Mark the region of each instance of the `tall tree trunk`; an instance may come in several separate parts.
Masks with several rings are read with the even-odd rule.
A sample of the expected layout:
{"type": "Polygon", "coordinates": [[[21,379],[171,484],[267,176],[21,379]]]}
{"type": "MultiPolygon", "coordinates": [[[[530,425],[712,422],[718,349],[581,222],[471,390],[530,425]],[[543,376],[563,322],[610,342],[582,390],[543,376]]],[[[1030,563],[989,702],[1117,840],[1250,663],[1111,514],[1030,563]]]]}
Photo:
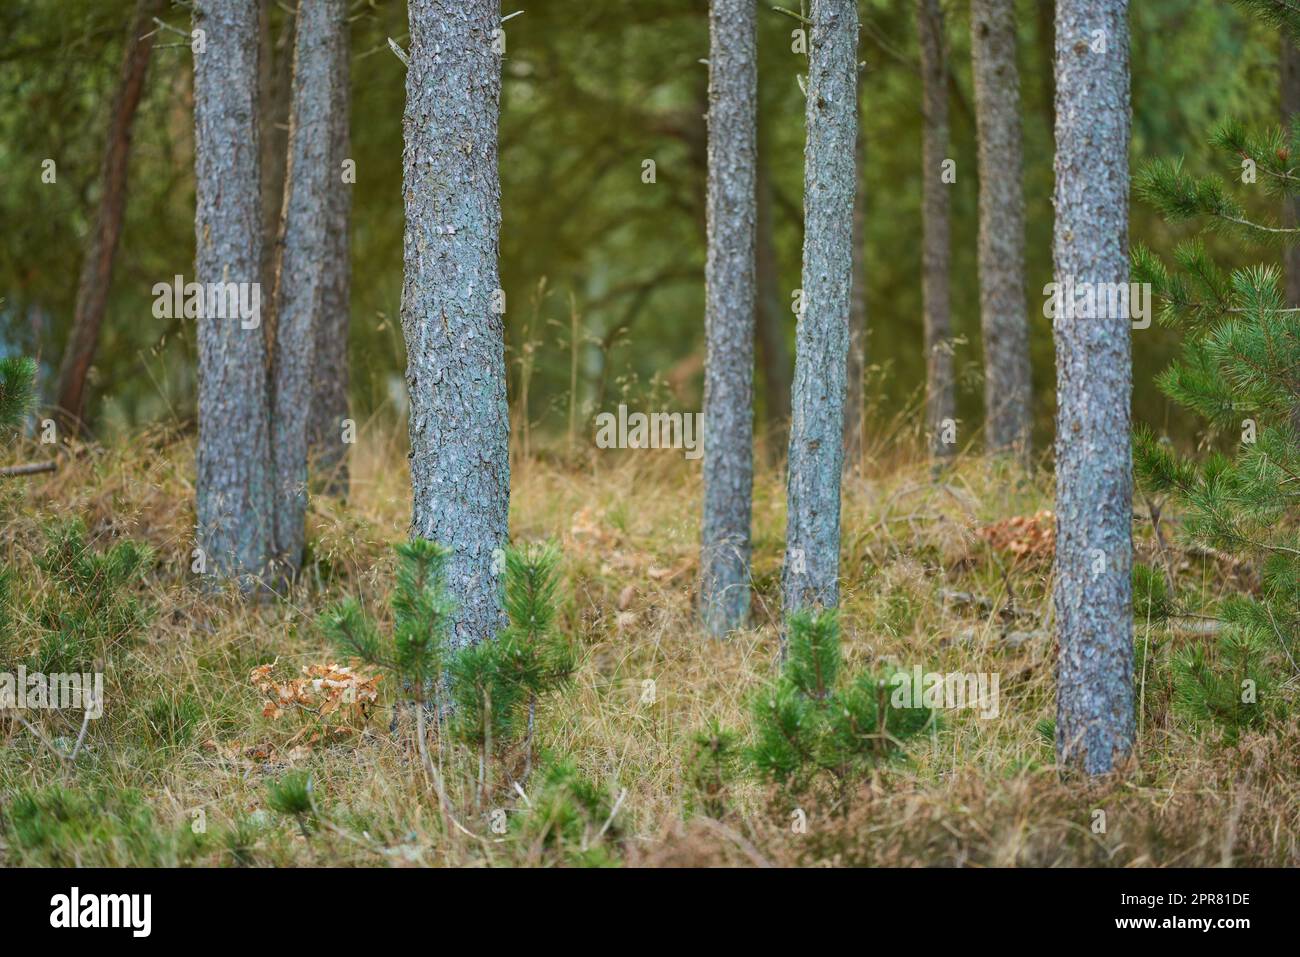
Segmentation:
{"type": "Polygon", "coordinates": [[[943,162],[949,158],[948,89],[943,14],[938,0],[916,0],[923,87],[923,211],[922,290],[927,377],[926,398],[926,428],[932,454],[939,458],[954,454],[956,445],[951,427],[955,413],[953,354],[950,311],[949,184],[943,182],[943,162]]]}
{"type": "Polygon", "coordinates": [[[755,317],[756,141],[756,8],[752,0],[710,0],[707,213],[706,312],[707,356],[704,389],[704,492],[701,551],[700,604],[701,620],[710,634],[718,637],[745,624],[749,614],[753,453],[753,350],[755,317]]]}
{"type": "Polygon", "coordinates": [[[349,372],[348,343],[350,319],[350,248],[349,237],[352,184],[343,180],[343,165],[350,155],[350,30],[345,18],[340,21],[335,50],[333,101],[331,113],[329,185],[327,190],[326,225],[327,233],[321,308],[316,340],[312,414],[310,422],[310,446],[325,494],[346,496],[350,485],[343,423],[349,416],[349,372]]]}
{"type": "Polygon", "coordinates": [[[790,410],[792,363],[786,336],[786,302],[779,288],[780,271],[774,235],[772,187],[761,150],[757,159],[756,308],[756,341],[763,388],[764,427],[763,443],[769,463],[776,464],[780,461],[787,447],[790,410]]]}
{"type": "Polygon", "coordinates": [[[853,217],[853,278],[848,345],[844,423],[844,466],[846,473],[860,469],[864,440],[864,380],[866,365],[868,333],[867,300],[866,223],[867,190],[866,185],[866,139],[864,125],[859,121],[856,138],[856,190],[853,217]]]}
{"type": "Polygon", "coordinates": [[[503,314],[493,309],[499,292],[498,255],[501,212],[498,170],[498,115],[502,60],[492,45],[500,20],[498,0],[409,0],[411,42],[404,127],[404,200],[405,204],[404,277],[401,316],[406,344],[413,501],[412,534],[450,547],[447,587],[455,602],[450,639],[455,647],[494,637],[502,622],[496,552],[506,544],[509,495],[509,425],[506,401],[503,314]]]}
{"type": "Polygon", "coordinates": [[[312,412],[315,326],[321,306],[326,250],[327,190],[344,188],[330,177],[333,87],[336,72],[335,49],[344,11],[342,0],[299,0],[296,25],[288,159],[275,285],[275,335],[272,370],[272,454],[274,465],[275,544],[281,572],[291,577],[300,569],[304,545],[307,496],[307,427],[312,412]]]}
{"type": "MultiPolygon", "coordinates": [[[[1300,51],[1286,33],[1282,32],[1280,39],[1280,117],[1283,129],[1289,129],[1293,121],[1300,113],[1300,51]]],[[[1300,245],[1291,245],[1284,248],[1284,274],[1287,305],[1291,307],[1300,307],[1300,245]]],[[[1294,227],[1300,222],[1300,197],[1288,196],[1283,199],[1283,226],[1294,227]]]]}
{"type": "Polygon", "coordinates": [[[787,539],[782,578],[785,614],[806,608],[832,608],[838,604],[843,413],[852,273],[852,217],[856,185],[855,166],[858,14],[856,0],[812,0],[809,63],[806,91],[806,136],[804,180],[805,228],[802,279],[802,306],[798,318],[787,485],[787,539]]]}
{"type": "Polygon", "coordinates": [[[102,192],[96,219],[88,239],[81,269],[72,326],[59,369],[57,399],[60,424],[65,432],[74,433],[80,429],[85,409],[85,388],[87,376],[94,359],[111,286],[114,262],[125,212],[130,145],[137,108],[142,95],[156,32],[152,19],[163,12],[167,0],[138,0],[134,17],[129,30],[117,88],[110,109],[101,170],[102,192]]]}
{"type": "MultiPolygon", "coordinates": [[[[227,312],[226,316],[206,315],[198,320],[199,361],[197,477],[196,490],[199,545],[207,557],[207,570],[221,576],[236,575],[245,591],[253,588],[268,574],[273,545],[266,349],[259,315],[247,320],[227,312]]],[[[202,284],[241,283],[261,297],[260,272],[262,229],[257,111],[258,43],[256,5],[248,0],[199,0],[194,5],[194,28],[201,31],[202,47],[195,50],[196,278],[202,284]]]]}
{"type": "MultiPolygon", "coordinates": [[[[263,223],[262,276],[263,288],[269,292],[274,290],[288,158],[288,135],[290,119],[296,16],[292,9],[279,11],[273,18],[271,8],[279,6],[276,0],[257,0],[260,7],[261,62],[259,96],[259,122],[261,149],[263,223]],[[280,18],[278,40],[274,21],[280,18]]],[[[263,326],[269,350],[273,347],[274,337],[273,303],[268,300],[265,304],[263,326]]]]}
{"type": "Polygon", "coordinates": [[[1024,216],[1019,82],[1016,61],[1016,28],[1014,0],[971,0],[972,54],[978,135],[979,179],[979,279],[985,378],[986,447],[992,452],[1014,452],[1026,461],[1030,452],[1031,388],[1027,309],[1024,272],[1024,216]]]}
{"type": "MultiPolygon", "coordinates": [[[[1056,496],[1057,522],[1055,608],[1058,636],[1056,749],[1060,766],[1095,776],[1118,768],[1132,751],[1134,737],[1131,581],[1132,550],[1131,383],[1130,319],[1126,314],[1101,318],[1072,318],[1062,307],[1053,319],[1057,353],[1056,496]]],[[[1055,278],[1057,283],[1128,283],[1128,159],[1130,106],[1128,0],[1058,0],[1056,41],[1055,278]]]]}

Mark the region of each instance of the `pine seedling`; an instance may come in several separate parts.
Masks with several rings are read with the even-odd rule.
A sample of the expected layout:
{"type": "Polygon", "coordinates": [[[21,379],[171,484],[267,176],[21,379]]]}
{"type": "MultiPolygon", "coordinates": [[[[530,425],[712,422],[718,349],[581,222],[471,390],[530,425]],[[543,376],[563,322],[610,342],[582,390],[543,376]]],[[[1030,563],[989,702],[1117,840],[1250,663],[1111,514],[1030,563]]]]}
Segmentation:
{"type": "Polygon", "coordinates": [[[936,718],[930,708],[895,706],[891,677],[868,672],[853,676],[843,675],[840,650],[841,631],[837,615],[833,611],[816,614],[798,613],[788,620],[788,657],[778,679],[760,691],[753,701],[754,737],[746,753],[749,765],[760,777],[799,792],[826,775],[842,787],[867,768],[899,755],[906,741],[932,725],[936,718]]]}
{"type": "Polygon", "coordinates": [[[39,609],[38,621],[42,634],[35,661],[35,668],[48,673],[88,671],[96,660],[106,660],[121,644],[138,633],[148,621],[150,611],[135,591],[152,558],[152,550],[127,539],[102,552],[91,549],[86,540],[86,528],[80,520],[57,524],[48,530],[49,544],[36,563],[50,581],[39,609]]]}
{"type": "Polygon", "coordinates": [[[393,632],[386,639],[355,599],[347,599],[328,608],[318,619],[318,626],[340,653],[392,674],[398,685],[421,706],[439,695],[444,661],[447,657],[446,640],[448,616],[453,606],[445,591],[444,572],[448,550],[432,541],[414,539],[397,545],[398,563],[396,586],[390,600],[394,615],[393,632]]]}
{"type": "Polygon", "coordinates": [[[730,791],[739,760],[738,735],[733,731],[721,727],[715,718],[706,729],[693,735],[693,749],[687,764],[686,775],[694,801],[698,801],[699,809],[709,817],[719,820],[724,816],[730,791]]]}
{"type": "Polygon", "coordinates": [[[312,797],[312,780],[307,772],[293,771],[287,773],[278,781],[267,781],[267,805],[273,811],[294,818],[304,838],[310,836],[309,827],[315,815],[312,797]]]}

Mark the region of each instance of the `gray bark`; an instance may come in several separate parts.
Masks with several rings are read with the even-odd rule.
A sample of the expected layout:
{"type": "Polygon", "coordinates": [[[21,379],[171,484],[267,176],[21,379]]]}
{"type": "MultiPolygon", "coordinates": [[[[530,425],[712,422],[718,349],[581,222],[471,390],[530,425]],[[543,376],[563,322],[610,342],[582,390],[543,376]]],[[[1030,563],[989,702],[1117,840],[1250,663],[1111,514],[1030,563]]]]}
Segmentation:
{"type": "Polygon", "coordinates": [[[866,367],[868,332],[867,301],[866,220],[867,191],[865,178],[866,144],[864,125],[859,122],[856,140],[857,181],[853,218],[853,279],[846,378],[846,394],[844,418],[845,470],[850,473],[860,468],[864,439],[864,379],[866,367]]]}
{"type": "Polygon", "coordinates": [[[843,453],[842,434],[852,269],[852,218],[856,184],[855,167],[858,14],[855,0],[813,0],[810,8],[809,65],[806,87],[806,136],[804,183],[805,227],[802,279],[803,308],[798,318],[787,485],[787,543],[782,575],[785,614],[801,609],[837,606],[839,589],[840,489],[843,453]]]}
{"type": "Polygon", "coordinates": [[[1030,451],[1031,389],[1027,310],[1024,269],[1024,215],[1019,81],[1016,60],[1016,29],[1014,0],[971,0],[972,53],[979,160],[979,281],[985,379],[985,440],[990,452],[1012,452],[1027,460],[1030,451]]]}
{"type": "Polygon", "coordinates": [[[334,99],[331,109],[329,184],[326,200],[326,246],[321,308],[316,337],[312,414],[309,426],[310,447],[324,493],[346,497],[349,486],[347,445],[343,440],[343,421],[349,417],[349,374],[348,343],[350,319],[350,250],[349,233],[353,184],[342,182],[343,163],[350,157],[350,31],[345,19],[340,21],[334,49],[334,99]]]}
{"type": "Polygon", "coordinates": [[[757,159],[756,310],[756,339],[758,360],[762,376],[764,419],[764,444],[767,460],[774,465],[780,462],[787,446],[791,401],[792,362],[786,336],[787,304],[779,287],[780,271],[774,237],[772,188],[761,150],[757,159]]]}
{"type": "MultiPolygon", "coordinates": [[[[238,314],[224,318],[209,316],[198,319],[199,374],[196,502],[199,544],[207,556],[209,573],[237,577],[246,591],[267,575],[273,548],[266,351],[261,327],[245,328],[238,314]]],[[[204,50],[195,54],[196,282],[259,284],[262,235],[259,169],[257,5],[249,0],[199,0],[194,7],[194,28],[203,31],[204,50]]]]}
{"type": "Polygon", "coordinates": [[[956,443],[943,441],[946,421],[955,418],[953,355],[950,310],[950,267],[949,184],[942,183],[942,162],[949,157],[948,80],[944,39],[944,19],[938,0],[915,0],[920,47],[923,90],[923,139],[922,148],[923,190],[922,291],[927,378],[926,389],[926,428],[932,454],[938,457],[950,456],[956,449],[956,443]]]}
{"type": "MultiPolygon", "coordinates": [[[[1292,122],[1300,112],[1300,51],[1284,32],[1280,38],[1280,118],[1283,129],[1289,129],[1292,122]]],[[[1291,245],[1284,248],[1284,276],[1287,304],[1291,307],[1300,307],[1300,245],[1291,245]]],[[[1294,227],[1300,222],[1300,196],[1283,197],[1283,226],[1294,227]]]]}
{"type": "Polygon", "coordinates": [[[451,548],[446,585],[457,603],[449,639],[455,647],[494,637],[502,623],[502,611],[493,553],[506,544],[509,496],[508,417],[506,401],[503,316],[493,311],[492,298],[499,288],[498,255],[501,212],[498,172],[498,118],[501,62],[492,45],[500,14],[497,0],[409,0],[410,44],[404,129],[404,281],[401,315],[406,345],[413,500],[412,534],[451,548]]]}
{"type": "Polygon", "coordinates": [[[753,454],[753,371],[755,303],[756,155],[756,8],[752,0],[711,0],[708,109],[706,312],[707,347],[704,392],[703,502],[700,587],[700,615],[707,632],[718,637],[746,624],[749,612],[753,454]]]}
{"type": "MultiPolygon", "coordinates": [[[[1060,766],[1092,775],[1107,773],[1123,763],[1132,750],[1134,736],[1131,583],[1132,548],[1131,389],[1130,319],[1126,316],[1091,319],[1065,317],[1059,310],[1053,322],[1057,353],[1056,505],[1057,517],[1055,611],[1059,639],[1056,748],[1060,766]]],[[[1127,222],[1129,182],[1128,159],[1130,110],[1128,0],[1058,0],[1056,44],[1055,281],[1128,283],[1129,277],[1127,222]]]]}
{"type": "Polygon", "coordinates": [[[299,0],[295,36],[292,98],[281,237],[277,256],[275,296],[275,335],[272,370],[272,456],[274,467],[275,544],[281,572],[290,577],[300,569],[304,545],[307,498],[307,425],[311,415],[315,325],[321,305],[325,261],[327,190],[343,188],[331,180],[330,169],[335,48],[343,14],[343,0],[299,0]]]}

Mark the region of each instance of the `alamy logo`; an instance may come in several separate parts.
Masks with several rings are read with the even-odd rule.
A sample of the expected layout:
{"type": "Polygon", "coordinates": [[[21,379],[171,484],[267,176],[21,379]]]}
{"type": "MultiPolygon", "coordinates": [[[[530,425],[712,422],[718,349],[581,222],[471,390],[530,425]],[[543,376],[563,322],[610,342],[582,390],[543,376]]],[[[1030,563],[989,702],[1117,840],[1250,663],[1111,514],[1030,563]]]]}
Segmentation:
{"type": "Polygon", "coordinates": [[[16,673],[0,672],[0,710],[70,710],[83,711],[88,719],[97,719],[103,715],[103,673],[51,673],[29,672],[21,665],[16,673]]]}
{"type": "Polygon", "coordinates": [[[1042,287],[1046,300],[1042,311],[1046,318],[1078,319],[1119,318],[1130,319],[1133,329],[1145,329],[1151,326],[1151,303],[1152,291],[1150,283],[1110,283],[1076,282],[1073,277],[1066,277],[1063,282],[1051,282],[1042,287]]]}
{"type": "Polygon", "coordinates": [[[893,685],[891,704],[896,708],[961,709],[979,709],[979,717],[983,719],[996,718],[999,712],[999,695],[1000,675],[996,673],[947,673],[923,672],[920,665],[916,665],[909,671],[898,671],[892,677],[889,684],[893,685]]]}
{"type": "Polygon", "coordinates": [[[699,459],[703,454],[703,413],[657,412],[647,414],[640,412],[628,413],[626,404],[619,404],[617,413],[603,412],[596,416],[596,445],[603,449],[682,449],[687,460],[699,459]]]}
{"type": "Polygon", "coordinates": [[[260,282],[185,283],[178,273],[171,282],[158,282],[151,288],[154,296],[153,315],[157,318],[174,318],[211,319],[240,318],[241,328],[248,330],[260,326],[260,282]]]}
{"type": "Polygon", "coordinates": [[[73,886],[69,895],[59,894],[51,898],[50,926],[54,928],[130,928],[136,938],[147,938],[151,932],[151,894],[81,894],[78,887],[73,886]]]}

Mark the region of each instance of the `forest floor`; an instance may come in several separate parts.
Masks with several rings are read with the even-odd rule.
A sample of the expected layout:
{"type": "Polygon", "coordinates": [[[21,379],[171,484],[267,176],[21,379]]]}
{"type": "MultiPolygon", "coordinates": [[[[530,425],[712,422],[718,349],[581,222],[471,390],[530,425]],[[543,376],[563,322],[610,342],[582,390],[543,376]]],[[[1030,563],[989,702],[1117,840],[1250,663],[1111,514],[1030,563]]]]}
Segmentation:
{"type": "MultiPolygon", "coordinates": [[[[538,704],[535,772],[519,789],[520,760],[480,769],[476,756],[444,752],[445,812],[403,720],[390,730],[394,689],[379,685],[381,706],[354,730],[322,737],[315,719],[293,710],[270,718],[249,673],[267,663],[285,681],[307,666],[338,661],[313,619],[330,602],[350,595],[384,615],[396,565],[391,546],[405,536],[410,501],[400,432],[371,430],[355,449],[351,501],[315,498],[310,512],[308,573],[288,598],[258,603],[209,594],[190,571],[193,525],[193,438],[153,430],[114,447],[80,446],[55,473],[3,480],[4,548],[14,593],[10,639],[21,653],[46,626],[38,609],[59,598],[37,561],[52,526],[79,517],[96,549],[127,537],[152,546],[152,558],[139,593],[150,618],[106,663],[104,716],[90,724],[74,760],[80,719],[0,717],[0,865],[549,865],[623,863],[643,865],[1300,865],[1300,713],[1295,677],[1284,682],[1291,718],[1233,740],[1182,716],[1174,705],[1168,659],[1181,644],[1214,640],[1202,632],[1137,624],[1139,727],[1136,767],[1120,780],[1096,785],[1060,781],[1050,738],[1054,709],[1049,474],[1024,475],[1005,463],[962,456],[939,478],[922,462],[894,458],[846,480],[843,511],[842,612],[845,660],[850,670],[886,661],[931,672],[996,673],[1001,678],[998,715],[952,709],[930,733],[909,741],[905,756],[842,788],[792,797],[742,774],[726,786],[721,814],[704,815],[690,770],[694,738],[714,721],[746,737],[753,697],[776,670],[785,491],[776,470],[760,470],[755,487],[754,627],[725,641],[708,640],[694,626],[691,605],[697,567],[699,468],[672,451],[600,452],[578,463],[544,455],[514,463],[511,526],[515,540],[552,539],[562,548],[563,626],[578,652],[578,670],[569,686],[538,704]],[[268,808],[269,785],[295,770],[309,772],[315,814],[298,821],[268,808]],[[536,825],[562,757],[590,784],[588,798],[536,825]]],[[[1251,586],[1249,570],[1181,547],[1176,516],[1164,517],[1168,551],[1158,550],[1141,501],[1134,531],[1140,561],[1173,569],[1184,592],[1213,599],[1251,586]]],[[[12,451],[14,462],[41,456],[32,445],[12,451]]]]}

